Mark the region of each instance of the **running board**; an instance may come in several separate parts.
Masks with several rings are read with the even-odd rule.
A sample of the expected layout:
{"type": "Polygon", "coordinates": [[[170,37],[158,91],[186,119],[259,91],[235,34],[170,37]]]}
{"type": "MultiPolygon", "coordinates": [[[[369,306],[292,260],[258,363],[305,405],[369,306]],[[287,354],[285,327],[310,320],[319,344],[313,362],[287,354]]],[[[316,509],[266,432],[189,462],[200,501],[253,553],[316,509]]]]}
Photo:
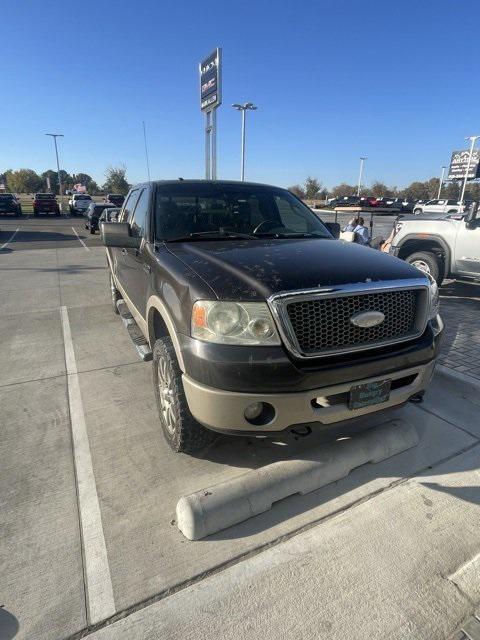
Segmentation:
{"type": "Polygon", "coordinates": [[[123,299],[119,299],[117,302],[117,308],[123,323],[136,349],[139,356],[142,361],[148,361],[152,360],[152,352],[147,341],[134,319],[123,299]]]}

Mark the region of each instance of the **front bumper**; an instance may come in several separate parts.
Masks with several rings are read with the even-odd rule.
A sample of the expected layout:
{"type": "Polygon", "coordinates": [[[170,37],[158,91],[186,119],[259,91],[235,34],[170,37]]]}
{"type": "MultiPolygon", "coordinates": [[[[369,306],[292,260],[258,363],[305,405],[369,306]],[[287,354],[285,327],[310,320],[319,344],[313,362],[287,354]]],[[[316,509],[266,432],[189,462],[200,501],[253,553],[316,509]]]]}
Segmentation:
{"type": "Polygon", "coordinates": [[[427,364],[399,371],[392,374],[357,380],[355,384],[369,383],[389,378],[392,382],[392,388],[388,401],[359,409],[351,410],[348,406],[348,395],[353,382],[293,393],[242,393],[212,388],[202,385],[183,373],[183,384],[189,408],[195,419],[206,427],[219,432],[268,434],[283,431],[295,425],[317,423],[325,426],[358,418],[365,415],[389,409],[407,402],[410,397],[426,389],[432,377],[435,365],[435,360],[427,364]],[[257,428],[245,419],[244,413],[247,406],[257,402],[269,403],[276,411],[271,421],[257,428]]]}

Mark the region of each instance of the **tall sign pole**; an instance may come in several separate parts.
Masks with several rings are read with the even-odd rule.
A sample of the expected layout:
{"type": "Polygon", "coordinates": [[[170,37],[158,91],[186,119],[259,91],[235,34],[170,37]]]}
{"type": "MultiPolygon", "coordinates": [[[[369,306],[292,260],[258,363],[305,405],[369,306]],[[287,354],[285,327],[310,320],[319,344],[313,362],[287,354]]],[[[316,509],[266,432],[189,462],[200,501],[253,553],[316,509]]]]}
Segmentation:
{"type": "Polygon", "coordinates": [[[437,199],[440,199],[442,187],[443,186],[444,176],[446,168],[445,166],[442,166],[442,170],[439,184],[439,188],[438,192],[437,199]]]}
{"type": "Polygon", "coordinates": [[[221,48],[217,48],[199,64],[200,87],[200,105],[201,111],[205,113],[205,178],[208,180],[216,180],[217,176],[217,155],[216,151],[217,129],[216,109],[219,107],[222,101],[221,91],[222,61],[222,55],[221,48]]]}
{"type": "Polygon", "coordinates": [[[470,148],[469,153],[465,175],[462,188],[460,199],[460,205],[463,205],[464,198],[467,181],[469,177],[470,170],[475,143],[480,136],[471,136],[465,139],[470,141],[470,148]]]}

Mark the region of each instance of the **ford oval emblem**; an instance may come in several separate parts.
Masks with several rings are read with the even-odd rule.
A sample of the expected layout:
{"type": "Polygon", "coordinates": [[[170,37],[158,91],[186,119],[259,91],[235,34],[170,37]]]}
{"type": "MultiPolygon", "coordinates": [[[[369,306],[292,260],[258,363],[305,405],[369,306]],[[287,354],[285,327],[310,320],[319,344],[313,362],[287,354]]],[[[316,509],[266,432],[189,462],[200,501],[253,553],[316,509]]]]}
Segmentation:
{"type": "Polygon", "coordinates": [[[381,324],[384,320],[385,316],[382,312],[378,311],[361,311],[351,316],[350,321],[353,324],[358,327],[364,328],[368,328],[377,326],[381,324]]]}

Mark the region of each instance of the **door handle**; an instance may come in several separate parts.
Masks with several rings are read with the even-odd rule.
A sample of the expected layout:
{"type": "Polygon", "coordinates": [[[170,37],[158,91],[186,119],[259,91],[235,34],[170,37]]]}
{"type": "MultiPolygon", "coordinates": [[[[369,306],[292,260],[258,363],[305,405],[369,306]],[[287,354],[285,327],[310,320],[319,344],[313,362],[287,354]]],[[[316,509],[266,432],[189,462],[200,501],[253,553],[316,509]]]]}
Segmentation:
{"type": "Polygon", "coordinates": [[[147,263],[143,263],[142,267],[145,273],[149,274],[150,272],[151,274],[151,268],[147,263]]]}

